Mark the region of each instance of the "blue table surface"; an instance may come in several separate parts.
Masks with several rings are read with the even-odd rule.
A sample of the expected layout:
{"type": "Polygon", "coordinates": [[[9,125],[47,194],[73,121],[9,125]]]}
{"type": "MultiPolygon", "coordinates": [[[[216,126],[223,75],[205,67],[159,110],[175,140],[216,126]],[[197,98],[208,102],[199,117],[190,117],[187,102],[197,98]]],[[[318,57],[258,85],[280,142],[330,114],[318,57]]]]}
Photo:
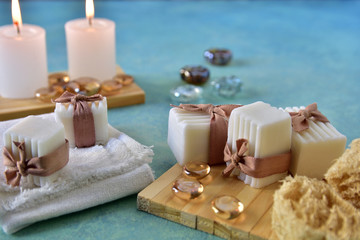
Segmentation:
{"type": "MultiPolygon", "coordinates": [[[[232,99],[219,98],[208,92],[209,86],[205,86],[206,91],[204,102],[216,104],[232,103],[247,104],[260,100],[279,107],[307,105],[317,101],[320,110],[327,116],[335,127],[348,138],[348,143],[360,136],[360,2],[356,1],[172,1],[95,1],[95,16],[109,18],[116,22],[116,52],[117,62],[128,73],[134,76],[137,83],[146,91],[146,104],[138,105],[109,110],[109,123],[145,145],[153,145],[155,154],[151,165],[157,178],[177,162],[167,144],[167,123],[170,106],[169,89],[182,84],[178,71],[185,64],[202,64],[211,70],[211,79],[231,75],[239,76],[244,82],[243,91],[232,99]],[[234,58],[230,65],[222,67],[208,64],[203,58],[203,51],[210,47],[225,47],[233,50],[234,58]]],[[[140,239],[212,239],[216,237],[136,210],[136,194],[128,197],[86,210],[37,223],[10,236],[0,231],[0,239],[117,239],[121,238],[140,239]]],[[[84,1],[21,1],[23,22],[39,25],[45,28],[47,33],[47,50],[49,71],[57,71],[67,69],[67,62],[64,26],[65,22],[72,19],[84,17],[84,1]]],[[[0,25],[11,24],[10,1],[0,1],[0,25]]]]}

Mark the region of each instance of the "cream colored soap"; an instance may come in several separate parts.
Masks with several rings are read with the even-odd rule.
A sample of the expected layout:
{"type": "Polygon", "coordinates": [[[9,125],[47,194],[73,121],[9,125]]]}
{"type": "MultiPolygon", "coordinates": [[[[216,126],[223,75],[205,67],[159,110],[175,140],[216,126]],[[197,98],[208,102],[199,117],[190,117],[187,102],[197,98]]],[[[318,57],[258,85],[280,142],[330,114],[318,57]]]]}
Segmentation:
{"type": "MultiPolygon", "coordinates": [[[[39,157],[49,154],[65,143],[65,134],[63,126],[50,119],[46,119],[38,116],[28,116],[5,131],[3,135],[5,147],[12,153],[15,159],[20,160],[19,151],[13,143],[13,141],[21,142],[25,142],[26,158],[39,157]]],[[[38,186],[43,186],[48,183],[55,181],[58,177],[60,170],[47,177],[42,177],[29,175],[26,177],[22,177],[22,181],[28,181],[29,183],[33,183],[38,186]]]]}
{"type": "Polygon", "coordinates": [[[170,110],[169,114],[168,131],[168,144],[174,155],[178,163],[182,166],[191,161],[197,161],[208,162],[209,141],[210,129],[210,115],[203,113],[199,113],[189,112],[175,107],[170,110]]]}
{"type": "MultiPolygon", "coordinates": [[[[292,157],[290,171],[293,175],[304,175],[312,178],[323,179],[324,175],[336,158],[340,157],[345,150],[346,144],[346,137],[340,133],[333,127],[331,123],[325,123],[317,121],[308,120],[309,125],[309,129],[305,130],[300,133],[293,131],[292,138],[292,157]]],[[[288,107],[283,111],[290,112],[297,112],[301,109],[305,109],[305,107],[288,107]]]]}
{"type": "MultiPolygon", "coordinates": [[[[291,143],[291,120],[290,116],[282,111],[263,102],[256,102],[233,110],[230,116],[229,122],[227,143],[232,150],[232,152],[236,152],[236,140],[242,138],[248,139],[248,147],[249,149],[246,155],[252,156],[258,158],[267,157],[285,153],[290,151],[291,143]]],[[[287,172],[276,174],[262,178],[255,178],[235,170],[233,173],[239,176],[237,177],[252,187],[261,188],[277,181],[283,178],[287,175],[287,172]]]]}
{"type": "MultiPolygon", "coordinates": [[[[94,119],[96,144],[106,145],[108,139],[108,130],[107,107],[107,101],[105,96],[102,101],[89,102],[94,119]]],[[[73,104],[65,103],[56,103],[55,114],[56,121],[63,124],[65,129],[65,136],[68,140],[71,147],[75,147],[75,142],[73,120],[73,116],[74,108],[73,104]]]]}

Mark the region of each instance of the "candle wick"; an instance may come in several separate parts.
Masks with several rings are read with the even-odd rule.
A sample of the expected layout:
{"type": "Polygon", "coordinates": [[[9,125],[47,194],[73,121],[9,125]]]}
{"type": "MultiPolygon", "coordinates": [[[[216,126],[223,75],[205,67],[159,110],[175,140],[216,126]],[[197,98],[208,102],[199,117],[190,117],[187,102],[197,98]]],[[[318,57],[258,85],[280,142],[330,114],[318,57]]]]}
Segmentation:
{"type": "Polygon", "coordinates": [[[17,34],[20,35],[20,27],[18,22],[15,22],[16,30],[17,30],[17,34]]]}
{"type": "Polygon", "coordinates": [[[92,25],[92,17],[90,17],[88,18],[89,24],[91,27],[92,25]]]}

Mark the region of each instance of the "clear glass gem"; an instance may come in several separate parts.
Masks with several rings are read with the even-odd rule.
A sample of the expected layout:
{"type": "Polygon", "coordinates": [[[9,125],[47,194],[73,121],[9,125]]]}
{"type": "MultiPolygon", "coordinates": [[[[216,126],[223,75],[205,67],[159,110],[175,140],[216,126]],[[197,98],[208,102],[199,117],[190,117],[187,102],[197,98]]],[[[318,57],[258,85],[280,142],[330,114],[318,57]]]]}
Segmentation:
{"type": "Polygon", "coordinates": [[[113,76],[113,80],[117,81],[118,82],[124,86],[126,86],[131,84],[135,81],[134,80],[133,76],[125,74],[117,74],[117,76],[116,74],[114,78],[113,76]]]}
{"type": "Polygon", "coordinates": [[[74,94],[78,94],[80,91],[80,85],[77,83],[73,81],[70,81],[69,83],[65,85],[65,90],[74,94]]]}
{"type": "Polygon", "coordinates": [[[101,85],[101,89],[100,93],[105,96],[109,96],[117,94],[121,91],[122,87],[122,85],[119,81],[113,80],[105,80],[107,81],[103,81],[101,85]]]}
{"type": "Polygon", "coordinates": [[[184,175],[188,177],[197,179],[201,179],[207,176],[210,172],[210,167],[207,163],[199,161],[193,161],[185,164],[184,168],[183,166],[183,171],[184,175]]]}
{"type": "Polygon", "coordinates": [[[201,98],[203,89],[200,87],[188,84],[186,85],[182,85],[174,88],[170,90],[170,97],[173,101],[177,102],[184,103],[194,102],[201,98]]]}
{"type": "Polygon", "coordinates": [[[243,212],[244,208],[243,204],[235,197],[227,195],[223,195],[223,196],[216,197],[211,203],[212,207],[212,209],[217,216],[224,219],[232,219],[237,217],[243,212]]]}
{"type": "Polygon", "coordinates": [[[48,82],[49,86],[65,86],[70,80],[70,79],[67,73],[59,72],[55,73],[49,74],[48,78],[48,82]]]}
{"type": "Polygon", "coordinates": [[[94,78],[88,77],[82,77],[71,81],[78,83],[80,87],[80,93],[84,95],[89,96],[93,95],[99,92],[101,87],[100,81],[94,78]]]}
{"type": "Polygon", "coordinates": [[[212,48],[205,51],[204,54],[205,59],[210,63],[216,65],[225,65],[229,63],[231,61],[232,57],[232,53],[230,50],[221,48],[212,48]]]}
{"type": "Polygon", "coordinates": [[[239,78],[235,76],[231,76],[227,77],[222,77],[211,82],[211,84],[213,92],[220,96],[225,97],[232,97],[236,95],[237,93],[241,92],[241,90],[243,83],[240,78],[239,78]]]}
{"type": "Polygon", "coordinates": [[[180,69],[180,74],[182,79],[186,82],[190,84],[194,84],[198,85],[203,84],[208,80],[210,76],[210,72],[207,68],[200,65],[186,65],[180,69]]]}
{"type": "Polygon", "coordinates": [[[180,198],[186,200],[190,200],[199,197],[203,192],[204,188],[202,184],[198,181],[194,179],[186,178],[178,178],[173,184],[172,190],[175,195],[180,198]]]}
{"type": "Polygon", "coordinates": [[[50,100],[54,100],[59,97],[60,97],[63,92],[64,92],[63,88],[59,86],[54,86],[52,87],[44,87],[36,90],[35,93],[35,98],[43,102],[46,102],[50,103],[52,101],[50,100]]]}

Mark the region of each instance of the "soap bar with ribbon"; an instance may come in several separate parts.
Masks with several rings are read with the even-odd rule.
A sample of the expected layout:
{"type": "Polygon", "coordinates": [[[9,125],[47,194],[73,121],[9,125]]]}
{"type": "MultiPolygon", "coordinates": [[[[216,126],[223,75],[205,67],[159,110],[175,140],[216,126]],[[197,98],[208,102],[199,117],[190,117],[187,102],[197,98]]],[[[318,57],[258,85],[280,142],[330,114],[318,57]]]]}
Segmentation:
{"type": "Polygon", "coordinates": [[[238,178],[253,187],[257,188],[261,188],[273,183],[285,177],[288,173],[288,169],[290,162],[291,134],[292,133],[290,116],[282,111],[263,102],[256,102],[236,109],[230,114],[229,122],[227,144],[225,151],[225,160],[228,166],[223,173],[226,175],[238,175],[238,178]],[[244,144],[239,145],[240,139],[244,144]]]}
{"type": "Polygon", "coordinates": [[[346,137],[337,131],[329,121],[318,109],[316,102],[305,107],[289,107],[280,110],[288,112],[292,119],[293,132],[292,133],[292,159],[290,169],[291,174],[296,175],[304,175],[312,178],[323,179],[326,172],[333,163],[333,160],[341,156],[345,150],[346,144],[346,137]]]}
{"type": "Polygon", "coordinates": [[[173,106],[169,113],[168,132],[168,144],[174,155],[178,163],[182,166],[191,161],[199,161],[206,162],[210,165],[220,164],[223,163],[223,151],[227,137],[228,118],[232,110],[241,106],[242,105],[222,105],[216,106],[209,104],[180,104],[180,106],[173,106]]]}
{"type": "Polygon", "coordinates": [[[2,162],[6,168],[5,173],[5,178],[8,184],[14,187],[19,186],[26,186],[30,187],[34,185],[43,186],[52,182],[56,181],[63,168],[67,165],[69,158],[69,146],[65,138],[64,128],[61,124],[57,124],[54,120],[46,119],[36,116],[28,116],[5,131],[3,135],[4,141],[4,149],[2,149],[2,162]]]}
{"type": "Polygon", "coordinates": [[[89,147],[100,144],[105,145],[108,140],[108,130],[107,107],[107,102],[106,97],[101,96],[99,93],[91,96],[86,96],[78,94],[73,94],[69,92],[65,92],[53,102],[56,102],[55,115],[56,121],[63,124],[65,131],[65,136],[68,140],[71,147],[89,147]]]}

